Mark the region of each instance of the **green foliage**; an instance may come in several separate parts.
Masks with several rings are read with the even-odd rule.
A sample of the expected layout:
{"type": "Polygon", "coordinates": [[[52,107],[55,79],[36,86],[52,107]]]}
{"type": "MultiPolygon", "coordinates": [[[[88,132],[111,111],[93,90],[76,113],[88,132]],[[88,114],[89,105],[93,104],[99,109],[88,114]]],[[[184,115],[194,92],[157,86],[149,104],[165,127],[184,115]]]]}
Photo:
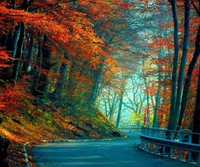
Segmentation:
{"type": "Polygon", "coordinates": [[[30,100],[28,99],[23,99],[24,104],[28,104],[26,105],[30,104],[30,100]]]}

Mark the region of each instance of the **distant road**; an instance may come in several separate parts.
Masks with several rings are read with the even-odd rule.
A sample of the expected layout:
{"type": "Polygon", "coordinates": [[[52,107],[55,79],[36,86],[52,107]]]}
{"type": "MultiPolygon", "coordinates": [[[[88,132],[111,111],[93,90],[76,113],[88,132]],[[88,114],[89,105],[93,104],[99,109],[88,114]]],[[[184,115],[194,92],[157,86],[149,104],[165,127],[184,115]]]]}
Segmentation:
{"type": "Polygon", "coordinates": [[[174,160],[153,155],[142,151],[138,149],[138,145],[140,142],[139,136],[139,132],[134,132],[130,133],[126,133],[131,137],[127,139],[122,139],[110,141],[85,142],[65,143],[57,143],[41,145],[37,146],[32,150],[36,163],[36,167],[194,167],[195,165],[188,164],[174,160]]]}

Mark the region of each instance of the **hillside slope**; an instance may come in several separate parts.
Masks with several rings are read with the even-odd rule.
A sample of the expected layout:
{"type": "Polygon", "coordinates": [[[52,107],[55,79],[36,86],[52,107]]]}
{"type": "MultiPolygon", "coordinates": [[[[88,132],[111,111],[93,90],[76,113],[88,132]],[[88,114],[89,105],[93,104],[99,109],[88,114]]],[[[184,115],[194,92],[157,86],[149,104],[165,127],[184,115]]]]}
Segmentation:
{"type": "MultiPolygon", "coordinates": [[[[67,107],[63,110],[55,108],[49,105],[43,108],[34,105],[28,102],[25,102],[29,104],[22,108],[20,113],[5,113],[1,116],[3,120],[0,126],[0,132],[1,136],[5,137],[10,140],[9,153],[7,159],[10,167],[21,167],[25,166],[25,162],[23,153],[23,149],[22,145],[27,142],[31,143],[29,147],[39,143],[40,141],[45,139],[49,140],[54,139],[58,140],[71,139],[79,139],[100,138],[104,138],[121,137],[122,133],[111,123],[107,119],[101,112],[96,109],[90,109],[79,106],[67,107]]],[[[31,154],[29,158],[31,162],[31,154]]]]}

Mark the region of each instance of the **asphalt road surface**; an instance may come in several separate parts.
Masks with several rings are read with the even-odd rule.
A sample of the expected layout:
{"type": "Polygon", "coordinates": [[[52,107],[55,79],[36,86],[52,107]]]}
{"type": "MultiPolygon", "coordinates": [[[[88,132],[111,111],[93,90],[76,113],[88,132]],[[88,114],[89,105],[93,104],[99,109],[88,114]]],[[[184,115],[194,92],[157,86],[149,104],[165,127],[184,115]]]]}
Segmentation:
{"type": "Polygon", "coordinates": [[[196,165],[189,164],[174,160],[158,156],[148,153],[142,151],[138,149],[138,144],[140,143],[139,136],[139,132],[133,132],[128,134],[130,137],[127,139],[122,139],[110,141],[83,142],[63,143],[55,143],[51,144],[39,145],[33,148],[32,151],[35,161],[37,167],[193,167],[196,165]]]}

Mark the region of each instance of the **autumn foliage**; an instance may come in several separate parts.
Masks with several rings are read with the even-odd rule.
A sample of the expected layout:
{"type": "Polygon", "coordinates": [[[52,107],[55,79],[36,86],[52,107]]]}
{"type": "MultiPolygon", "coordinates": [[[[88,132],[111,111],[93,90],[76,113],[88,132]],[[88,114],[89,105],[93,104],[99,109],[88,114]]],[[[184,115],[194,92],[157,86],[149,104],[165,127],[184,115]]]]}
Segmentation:
{"type": "MultiPolygon", "coordinates": [[[[32,83],[23,82],[23,85],[30,85],[35,96],[55,92],[57,88],[55,86],[60,83],[61,76],[65,75],[69,82],[65,81],[62,87],[74,88],[70,85],[74,82],[78,83],[74,92],[69,90],[68,98],[73,97],[77,97],[85,92],[88,98],[97,90],[93,90],[94,85],[91,83],[95,80],[90,77],[94,77],[92,73],[98,69],[102,68],[105,66],[110,68],[108,69],[114,72],[114,59],[110,57],[109,53],[110,47],[106,46],[105,42],[109,36],[103,38],[103,30],[115,28],[112,22],[117,12],[120,17],[120,11],[132,4],[124,3],[115,1],[111,2],[103,1],[77,1],[73,2],[63,1],[61,2],[56,0],[43,2],[39,0],[31,1],[1,1],[0,6],[0,21],[1,25],[0,30],[1,48],[0,53],[2,82],[7,82],[11,86],[2,87],[1,94],[6,96],[2,100],[2,110],[5,110],[5,104],[10,105],[15,103],[12,96],[18,96],[22,92],[18,86],[18,82],[25,76],[29,76],[32,83]],[[64,74],[58,70],[64,64],[68,67],[64,74]],[[10,98],[11,104],[7,103],[10,98]],[[74,74],[75,78],[70,74],[74,74]],[[88,77],[92,79],[87,80],[88,77]],[[13,84],[15,87],[11,88],[13,84]]],[[[94,82],[100,82],[98,80],[94,82]]]]}

